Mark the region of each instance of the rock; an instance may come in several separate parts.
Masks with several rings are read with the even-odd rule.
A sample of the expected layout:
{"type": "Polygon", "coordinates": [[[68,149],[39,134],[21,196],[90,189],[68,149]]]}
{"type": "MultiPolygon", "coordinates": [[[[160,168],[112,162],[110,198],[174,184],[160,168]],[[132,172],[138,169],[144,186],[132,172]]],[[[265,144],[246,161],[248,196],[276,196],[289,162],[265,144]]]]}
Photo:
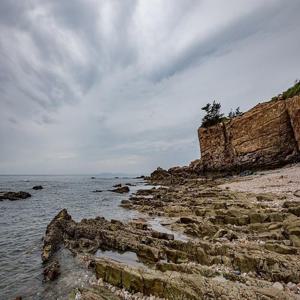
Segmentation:
{"type": "Polygon", "coordinates": [[[130,190],[128,186],[124,186],[120,187],[117,188],[109,191],[122,194],[124,193],[128,193],[130,190]]]}
{"type": "Polygon", "coordinates": [[[174,240],[174,235],[172,234],[160,232],[155,231],[153,232],[152,233],[152,237],[160,239],[170,240],[174,240]]]}
{"type": "Polygon", "coordinates": [[[74,222],[71,217],[68,213],[66,209],[63,209],[57,214],[47,227],[45,236],[44,237],[44,242],[43,246],[42,255],[41,255],[43,263],[47,262],[59,247],[62,242],[63,242],[63,238],[64,232],[67,232],[72,235],[75,232],[72,232],[72,226],[74,222]]]}
{"type": "Polygon", "coordinates": [[[132,206],[131,201],[129,200],[121,200],[120,206],[124,208],[131,208],[132,206]]]}
{"type": "Polygon", "coordinates": [[[20,296],[18,296],[14,299],[17,300],[22,300],[22,297],[20,296]]]}
{"type": "Polygon", "coordinates": [[[6,192],[0,193],[0,200],[5,200],[5,199],[13,201],[17,200],[24,199],[31,197],[31,194],[27,193],[29,192],[20,191],[18,192],[6,192]]]}
{"type": "Polygon", "coordinates": [[[300,197],[300,190],[296,190],[293,194],[294,196],[299,197],[300,197]]]}
{"type": "Polygon", "coordinates": [[[43,272],[44,280],[47,281],[54,281],[60,274],[60,265],[58,261],[56,260],[54,260],[45,268],[43,272]]]}
{"type": "Polygon", "coordinates": [[[283,290],[284,289],[283,285],[279,282],[276,282],[271,286],[279,290],[283,290]]]}
{"type": "Polygon", "coordinates": [[[91,192],[95,193],[100,193],[104,191],[101,190],[95,190],[91,192]]]}
{"type": "Polygon", "coordinates": [[[35,186],[31,189],[36,190],[42,190],[43,188],[43,186],[39,185],[35,186]]]}
{"type": "Polygon", "coordinates": [[[258,202],[259,201],[269,201],[267,202],[273,201],[272,197],[271,197],[267,195],[258,195],[256,197],[258,202]]]}
{"type": "Polygon", "coordinates": [[[167,177],[171,176],[171,175],[168,171],[163,169],[159,167],[153,172],[152,172],[150,176],[151,180],[161,180],[166,178],[167,177]]]}
{"type": "Polygon", "coordinates": [[[201,126],[198,130],[199,141],[201,150],[201,163],[197,164],[201,166],[201,172],[214,171],[243,170],[248,170],[251,168],[279,166],[295,160],[299,160],[300,138],[300,95],[289,99],[268,102],[259,104],[245,113],[241,116],[205,128],[201,126]]]}
{"type": "Polygon", "coordinates": [[[187,224],[197,223],[197,220],[195,220],[189,217],[181,217],[179,221],[180,223],[187,224]]]}
{"type": "Polygon", "coordinates": [[[121,187],[123,185],[121,184],[116,184],[112,186],[116,188],[118,187],[121,187]]]}
{"type": "Polygon", "coordinates": [[[93,175],[91,178],[92,179],[96,179],[93,175]]]}

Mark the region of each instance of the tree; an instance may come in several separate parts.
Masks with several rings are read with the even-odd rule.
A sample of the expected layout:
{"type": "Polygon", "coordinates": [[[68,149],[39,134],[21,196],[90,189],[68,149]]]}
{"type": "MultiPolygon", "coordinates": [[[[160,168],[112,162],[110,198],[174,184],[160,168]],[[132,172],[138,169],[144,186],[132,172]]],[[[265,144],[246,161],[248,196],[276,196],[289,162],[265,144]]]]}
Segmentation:
{"type": "Polygon", "coordinates": [[[216,102],[214,100],[212,104],[209,103],[204,106],[205,107],[200,108],[207,113],[206,114],[203,118],[201,127],[208,127],[216,124],[222,121],[224,115],[221,112],[221,104],[216,102]]]}
{"type": "Polygon", "coordinates": [[[237,107],[235,111],[232,110],[232,108],[229,114],[228,113],[228,118],[230,118],[230,119],[241,115],[244,114],[240,111],[240,107],[237,107]]]}

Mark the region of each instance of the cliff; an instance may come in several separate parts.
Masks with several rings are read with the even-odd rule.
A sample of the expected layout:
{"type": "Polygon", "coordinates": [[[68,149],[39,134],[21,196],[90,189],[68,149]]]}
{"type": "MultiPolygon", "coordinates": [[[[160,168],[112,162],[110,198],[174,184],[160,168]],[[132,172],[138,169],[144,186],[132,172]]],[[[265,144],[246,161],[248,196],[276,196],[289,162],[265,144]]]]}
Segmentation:
{"type": "Polygon", "coordinates": [[[242,169],[257,167],[273,167],[299,159],[300,153],[300,96],[296,96],[288,99],[272,101],[260,104],[243,114],[243,115],[207,128],[200,127],[198,131],[201,153],[201,160],[196,163],[197,169],[211,171],[219,170],[242,169]]]}

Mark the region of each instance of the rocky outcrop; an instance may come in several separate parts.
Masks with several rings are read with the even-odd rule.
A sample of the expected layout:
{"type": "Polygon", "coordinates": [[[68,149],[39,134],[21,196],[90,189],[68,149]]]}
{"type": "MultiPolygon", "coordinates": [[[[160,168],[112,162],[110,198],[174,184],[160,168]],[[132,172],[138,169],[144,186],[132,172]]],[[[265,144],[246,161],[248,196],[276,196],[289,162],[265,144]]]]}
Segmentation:
{"type": "MultiPolygon", "coordinates": [[[[300,202],[271,194],[252,194],[232,191],[219,188],[220,179],[216,181],[198,178],[188,180],[180,185],[176,184],[138,191],[122,204],[127,207],[155,217],[159,216],[166,227],[161,231],[155,230],[155,225],[144,219],[135,219],[127,223],[114,220],[109,221],[102,217],[74,222],[66,210],[61,211],[49,225],[44,240],[43,261],[52,261],[56,250],[63,245],[76,255],[85,257],[88,266],[94,270],[98,279],[116,287],[120,290],[125,289],[129,292],[169,299],[204,299],[208,297],[215,300],[222,295],[227,298],[244,299],[297,299],[300,274],[299,252],[300,246],[300,228],[298,212],[300,202]],[[126,253],[132,253],[137,256],[135,263],[126,260],[126,253]],[[110,252],[119,253],[118,258],[108,256],[110,252]],[[125,258],[120,260],[124,253],[125,258]]],[[[52,278],[52,268],[46,272],[52,278]]],[[[55,274],[59,274],[59,269],[54,268],[55,274]]]]}
{"type": "Polygon", "coordinates": [[[8,200],[13,201],[24,199],[31,197],[31,194],[27,192],[21,191],[17,192],[0,192],[0,201],[4,200],[8,200]]]}
{"type": "Polygon", "coordinates": [[[300,153],[300,96],[296,96],[286,100],[280,100],[259,104],[241,116],[232,119],[207,128],[200,127],[198,131],[201,151],[201,160],[197,165],[198,169],[211,171],[218,170],[240,169],[266,167],[273,167],[299,159],[300,153]]]}
{"type": "Polygon", "coordinates": [[[32,189],[35,190],[42,190],[43,188],[43,186],[39,185],[34,186],[32,189]]]}
{"type": "Polygon", "coordinates": [[[119,186],[114,189],[109,191],[121,194],[126,193],[128,193],[130,190],[128,186],[123,186],[119,185],[121,186],[117,185],[119,186]]]}

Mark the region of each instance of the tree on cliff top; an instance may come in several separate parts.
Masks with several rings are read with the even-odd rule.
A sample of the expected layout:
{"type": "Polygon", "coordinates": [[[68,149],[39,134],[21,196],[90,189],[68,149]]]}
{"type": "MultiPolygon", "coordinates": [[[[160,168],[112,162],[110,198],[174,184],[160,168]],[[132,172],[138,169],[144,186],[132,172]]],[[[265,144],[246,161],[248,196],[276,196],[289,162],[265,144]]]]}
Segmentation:
{"type": "Polygon", "coordinates": [[[203,118],[201,127],[208,127],[216,124],[222,121],[224,117],[220,110],[221,110],[221,104],[216,102],[215,100],[212,104],[209,103],[204,106],[205,107],[200,108],[207,113],[206,114],[203,118]]]}

